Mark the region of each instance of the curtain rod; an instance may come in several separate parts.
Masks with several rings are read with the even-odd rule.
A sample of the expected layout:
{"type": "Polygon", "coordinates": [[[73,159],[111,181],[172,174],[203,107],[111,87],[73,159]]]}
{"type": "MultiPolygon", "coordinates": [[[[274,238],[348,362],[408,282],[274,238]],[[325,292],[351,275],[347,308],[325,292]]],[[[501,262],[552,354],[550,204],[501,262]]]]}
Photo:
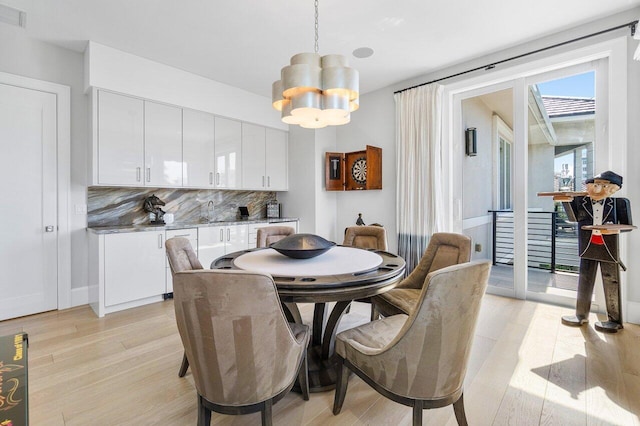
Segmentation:
{"type": "Polygon", "coordinates": [[[635,35],[636,30],[639,20],[636,20],[631,22],[613,27],[590,34],[542,48],[518,55],[485,65],[481,66],[427,82],[419,84],[403,89],[394,92],[394,95],[399,93],[419,87],[462,75],[483,69],[488,70],[493,69],[497,65],[510,61],[538,53],[558,47],[586,39],[623,28],[627,27],[631,29],[631,37],[635,35]]]}

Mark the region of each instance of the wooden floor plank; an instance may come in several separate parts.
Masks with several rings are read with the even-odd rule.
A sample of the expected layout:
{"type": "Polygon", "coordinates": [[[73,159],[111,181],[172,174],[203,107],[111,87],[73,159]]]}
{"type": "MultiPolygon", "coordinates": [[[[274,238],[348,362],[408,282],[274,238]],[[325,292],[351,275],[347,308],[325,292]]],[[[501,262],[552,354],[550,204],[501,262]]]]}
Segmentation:
{"type": "MultiPolygon", "coordinates": [[[[571,311],[560,307],[487,295],[484,300],[473,344],[465,385],[465,407],[471,425],[640,425],[640,326],[628,324],[617,335],[604,335],[592,329],[596,315],[590,316],[590,324],[578,328],[562,326],[559,317],[571,311]]],[[[149,424],[188,425],[196,422],[196,394],[191,371],[183,379],[177,376],[183,350],[176,328],[173,301],[165,301],[97,318],[87,306],[0,322],[0,334],[26,330],[30,336],[29,360],[30,412],[31,424],[64,425],[134,425],[149,424]]],[[[313,394],[306,403],[298,394],[291,393],[273,407],[274,425],[383,425],[402,426],[411,424],[411,409],[381,396],[355,375],[351,375],[343,412],[335,417],[332,412],[334,391],[313,394]]],[[[456,425],[452,406],[423,412],[423,425],[456,425]]],[[[260,423],[260,414],[241,416],[212,415],[212,425],[254,425],[260,423]]],[[[367,318],[369,305],[355,303],[350,316],[345,317],[341,329],[360,323],[367,318]]],[[[300,309],[310,318],[307,306],[300,309]]]]}

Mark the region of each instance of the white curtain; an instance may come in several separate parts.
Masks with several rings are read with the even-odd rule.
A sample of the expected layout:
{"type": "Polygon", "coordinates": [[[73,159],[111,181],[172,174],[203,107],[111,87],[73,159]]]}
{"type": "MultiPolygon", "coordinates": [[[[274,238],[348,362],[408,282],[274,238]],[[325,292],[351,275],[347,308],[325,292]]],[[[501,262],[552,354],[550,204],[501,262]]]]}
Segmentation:
{"type": "Polygon", "coordinates": [[[443,230],[442,158],[442,114],[443,86],[436,84],[429,84],[395,94],[396,110],[397,188],[397,204],[398,254],[406,260],[407,272],[411,272],[418,263],[427,246],[429,239],[432,234],[443,230]]]}

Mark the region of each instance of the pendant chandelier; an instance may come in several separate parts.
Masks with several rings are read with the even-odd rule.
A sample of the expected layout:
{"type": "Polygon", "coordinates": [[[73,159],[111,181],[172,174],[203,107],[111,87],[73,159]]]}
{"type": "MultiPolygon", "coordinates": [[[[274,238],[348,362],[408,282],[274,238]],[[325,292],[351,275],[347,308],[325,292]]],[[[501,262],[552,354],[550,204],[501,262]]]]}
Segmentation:
{"type": "Polygon", "coordinates": [[[291,57],[290,64],[281,69],[281,79],[272,84],[272,98],[273,106],[276,110],[280,111],[283,123],[298,125],[304,128],[316,129],[325,127],[329,125],[342,125],[350,122],[350,113],[359,108],[359,80],[358,71],[348,66],[347,60],[343,55],[333,54],[322,56],[318,55],[318,0],[315,0],[315,53],[299,53],[291,57]]]}

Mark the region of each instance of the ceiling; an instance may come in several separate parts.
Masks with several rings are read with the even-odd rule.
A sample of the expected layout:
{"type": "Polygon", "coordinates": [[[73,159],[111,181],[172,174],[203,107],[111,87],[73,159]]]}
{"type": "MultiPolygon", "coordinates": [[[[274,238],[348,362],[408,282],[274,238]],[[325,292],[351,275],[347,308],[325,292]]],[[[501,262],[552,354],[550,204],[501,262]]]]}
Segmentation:
{"type": "MultiPolygon", "coordinates": [[[[271,97],[271,83],[279,78],[281,68],[286,65],[293,54],[314,50],[314,2],[310,0],[0,0],[4,4],[27,12],[26,31],[31,37],[82,52],[88,40],[172,66],[267,97],[271,97]]],[[[445,67],[494,52],[639,6],[640,0],[532,0],[526,1],[482,0],[411,0],[395,1],[373,0],[319,0],[319,54],[339,53],[348,56],[351,66],[359,70],[361,93],[365,93],[445,67]],[[373,57],[362,59],[353,57],[352,50],[367,46],[374,50],[373,57]]]]}

